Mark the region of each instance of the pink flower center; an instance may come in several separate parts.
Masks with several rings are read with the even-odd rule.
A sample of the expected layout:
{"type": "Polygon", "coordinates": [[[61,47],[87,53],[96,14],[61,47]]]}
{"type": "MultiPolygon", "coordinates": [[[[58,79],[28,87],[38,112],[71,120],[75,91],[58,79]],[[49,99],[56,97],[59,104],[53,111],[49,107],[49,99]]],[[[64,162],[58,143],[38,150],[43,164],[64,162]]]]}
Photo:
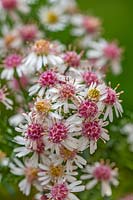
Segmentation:
{"type": "Polygon", "coordinates": [[[4,9],[9,10],[15,9],[17,6],[17,2],[18,4],[17,0],[1,0],[2,5],[4,9]]]}
{"type": "Polygon", "coordinates": [[[87,32],[90,33],[95,33],[99,31],[101,24],[101,23],[99,19],[95,17],[90,17],[92,16],[88,17],[89,16],[85,17],[84,17],[83,21],[83,25],[87,32]]]}
{"type": "Polygon", "coordinates": [[[13,68],[18,67],[21,63],[22,59],[22,56],[21,56],[17,54],[12,54],[8,56],[7,56],[5,60],[4,59],[5,67],[9,68],[13,68]]]}
{"type": "Polygon", "coordinates": [[[51,191],[51,195],[53,200],[65,200],[66,197],[67,199],[68,193],[68,189],[65,184],[66,183],[61,183],[63,184],[56,184],[56,185],[52,187],[51,191]]]}
{"type": "Polygon", "coordinates": [[[107,96],[105,100],[104,99],[104,103],[111,105],[113,105],[116,101],[117,99],[115,90],[112,89],[108,87],[107,90],[107,96]]]}
{"type": "Polygon", "coordinates": [[[83,128],[82,129],[83,135],[87,137],[91,140],[98,140],[100,138],[101,132],[101,127],[98,122],[99,121],[95,121],[91,122],[87,122],[83,123],[83,128]]]}
{"type": "Polygon", "coordinates": [[[85,118],[91,117],[95,117],[98,112],[98,108],[96,103],[88,100],[87,100],[83,102],[82,102],[79,108],[79,112],[80,116],[84,117],[85,118]]]}
{"type": "Polygon", "coordinates": [[[63,99],[68,99],[72,97],[75,93],[75,89],[73,85],[68,84],[64,84],[63,86],[62,84],[62,87],[60,91],[60,98],[63,99]]]}
{"type": "Polygon", "coordinates": [[[29,124],[27,131],[27,135],[30,139],[35,140],[37,140],[41,138],[42,136],[42,134],[44,130],[40,124],[34,123],[30,125],[29,124]]]}
{"type": "Polygon", "coordinates": [[[55,123],[52,127],[49,132],[49,139],[54,143],[59,143],[63,140],[67,138],[68,130],[66,126],[61,122],[57,123],[55,123]]]}
{"type": "Polygon", "coordinates": [[[69,51],[65,53],[64,57],[64,61],[70,66],[74,67],[78,67],[80,64],[80,55],[79,55],[74,51],[69,51]]]}
{"type": "Polygon", "coordinates": [[[100,166],[96,167],[93,173],[94,177],[98,180],[100,181],[104,180],[109,181],[111,177],[111,170],[109,166],[101,164],[100,166]]]}
{"type": "Polygon", "coordinates": [[[44,87],[45,86],[53,86],[56,82],[57,84],[57,78],[56,74],[52,71],[48,70],[50,71],[43,72],[40,76],[39,81],[40,85],[44,87]]]}
{"type": "Polygon", "coordinates": [[[34,38],[35,40],[35,38],[37,34],[37,27],[34,25],[31,24],[23,26],[20,30],[20,34],[23,40],[26,41],[32,41],[34,38]]]}
{"type": "Polygon", "coordinates": [[[83,74],[83,78],[85,82],[87,85],[91,85],[91,83],[97,83],[98,85],[99,80],[98,82],[98,78],[96,74],[97,73],[92,72],[88,72],[90,71],[86,72],[83,74]]]}
{"type": "Polygon", "coordinates": [[[105,56],[109,59],[119,59],[121,54],[121,49],[119,48],[118,47],[115,43],[111,43],[109,44],[105,47],[103,51],[104,51],[105,56]]]}

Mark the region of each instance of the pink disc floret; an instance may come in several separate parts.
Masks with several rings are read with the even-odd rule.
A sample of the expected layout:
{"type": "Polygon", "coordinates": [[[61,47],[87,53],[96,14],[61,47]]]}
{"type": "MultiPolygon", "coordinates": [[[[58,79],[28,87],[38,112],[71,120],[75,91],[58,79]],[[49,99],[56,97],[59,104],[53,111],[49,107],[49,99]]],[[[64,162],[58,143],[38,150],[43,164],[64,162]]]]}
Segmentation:
{"type": "Polygon", "coordinates": [[[121,49],[114,43],[111,43],[107,44],[107,45],[104,49],[104,53],[107,58],[110,59],[115,60],[120,58],[121,53],[121,49]]]}
{"type": "Polygon", "coordinates": [[[49,139],[54,143],[59,143],[65,139],[67,138],[68,130],[64,123],[60,122],[57,123],[56,123],[50,128],[49,135],[49,139]]]}
{"type": "Polygon", "coordinates": [[[61,89],[60,90],[60,98],[63,99],[68,99],[74,96],[75,92],[75,89],[73,85],[69,84],[63,84],[61,89]]]}
{"type": "Polygon", "coordinates": [[[52,86],[56,84],[57,82],[57,78],[56,73],[50,70],[48,71],[46,71],[41,74],[39,80],[40,85],[44,87],[45,86],[52,86]]]}
{"type": "Polygon", "coordinates": [[[5,67],[8,68],[13,68],[17,67],[21,64],[22,60],[22,56],[18,54],[12,54],[8,56],[7,56],[4,61],[5,67]]]}
{"type": "Polygon", "coordinates": [[[104,101],[105,104],[111,105],[115,104],[117,99],[116,92],[116,91],[108,87],[107,90],[107,96],[105,100],[104,101]]]}
{"type": "Polygon", "coordinates": [[[101,23],[99,19],[95,17],[91,16],[85,16],[83,19],[83,26],[86,30],[87,32],[92,34],[93,32],[93,34],[99,31],[101,23]]]}
{"type": "Polygon", "coordinates": [[[64,58],[63,58],[66,63],[70,66],[74,67],[78,67],[80,64],[80,57],[82,56],[78,55],[75,51],[67,51],[64,56],[64,58]]]}
{"type": "Polygon", "coordinates": [[[65,183],[60,183],[62,184],[56,184],[56,185],[52,187],[51,191],[51,195],[53,200],[65,200],[67,198],[68,194],[68,189],[65,183]]]}
{"type": "Polygon", "coordinates": [[[85,72],[83,75],[83,78],[85,82],[88,86],[92,84],[90,83],[97,83],[97,85],[99,81],[98,77],[95,72],[87,71],[89,72],[85,72]]]}
{"type": "Polygon", "coordinates": [[[44,130],[42,126],[41,125],[36,123],[33,123],[29,125],[27,131],[27,135],[30,139],[35,140],[37,140],[41,138],[43,134],[44,130]]]}
{"type": "Polygon", "coordinates": [[[31,41],[35,39],[37,34],[37,27],[35,25],[31,24],[28,24],[24,26],[20,29],[20,35],[24,41],[31,41]]]}
{"type": "Polygon", "coordinates": [[[79,112],[80,116],[85,117],[83,118],[95,117],[98,112],[98,108],[96,103],[89,100],[85,100],[87,101],[82,102],[80,106],[79,107],[79,112]]]}
{"type": "Polygon", "coordinates": [[[98,121],[94,121],[90,122],[84,122],[83,124],[82,131],[83,135],[91,140],[98,140],[100,138],[101,134],[101,126],[100,126],[98,121]]]}
{"type": "Polygon", "coordinates": [[[99,165],[101,166],[98,166],[94,169],[93,174],[96,179],[100,181],[109,181],[111,177],[111,168],[109,166],[102,164],[99,165]]]}

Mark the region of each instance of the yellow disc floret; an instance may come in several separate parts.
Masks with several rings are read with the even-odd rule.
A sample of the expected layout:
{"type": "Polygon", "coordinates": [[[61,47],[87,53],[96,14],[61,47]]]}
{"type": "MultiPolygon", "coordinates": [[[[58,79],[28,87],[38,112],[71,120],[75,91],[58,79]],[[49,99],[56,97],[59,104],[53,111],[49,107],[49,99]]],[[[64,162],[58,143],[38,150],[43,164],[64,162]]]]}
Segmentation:
{"type": "Polygon", "coordinates": [[[57,23],[58,21],[58,16],[55,12],[49,11],[47,15],[47,19],[48,23],[53,24],[57,23]]]}
{"type": "Polygon", "coordinates": [[[98,101],[100,97],[100,91],[97,89],[96,88],[88,90],[88,98],[92,100],[98,101]]]}
{"type": "Polygon", "coordinates": [[[36,101],[35,106],[36,110],[39,112],[47,114],[50,110],[51,109],[51,105],[49,101],[45,100],[42,100],[37,102],[36,101]]]}

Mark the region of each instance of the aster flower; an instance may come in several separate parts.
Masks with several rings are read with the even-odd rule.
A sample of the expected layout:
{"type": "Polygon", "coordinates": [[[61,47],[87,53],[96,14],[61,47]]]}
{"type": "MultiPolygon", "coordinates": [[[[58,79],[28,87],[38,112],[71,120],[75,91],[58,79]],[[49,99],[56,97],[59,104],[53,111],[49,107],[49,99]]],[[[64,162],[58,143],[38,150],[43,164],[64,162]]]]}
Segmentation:
{"type": "Polygon", "coordinates": [[[27,160],[23,161],[25,162],[23,163],[19,160],[15,158],[14,161],[15,162],[10,163],[9,168],[10,166],[11,172],[15,175],[20,176],[24,176],[24,178],[19,184],[20,191],[21,191],[26,195],[28,196],[30,194],[31,188],[32,185],[38,188],[39,188],[39,185],[37,179],[38,168],[37,167],[34,163],[32,163],[27,160]]]}
{"type": "Polygon", "coordinates": [[[10,14],[16,10],[18,10],[25,13],[29,11],[28,5],[27,5],[25,0],[20,0],[22,1],[16,0],[1,0],[0,4],[0,8],[1,6],[5,11],[10,12],[10,14]]]}
{"type": "Polygon", "coordinates": [[[63,61],[60,56],[54,55],[53,51],[52,50],[52,45],[49,41],[41,39],[41,40],[36,41],[32,47],[32,51],[24,60],[24,64],[26,68],[30,66],[31,67],[31,71],[38,71],[44,66],[49,65],[47,64],[54,66],[59,65],[63,63],[63,61]]]}
{"type": "Polygon", "coordinates": [[[4,68],[6,68],[2,71],[1,76],[1,78],[4,79],[10,80],[14,78],[15,77],[15,73],[18,73],[16,74],[20,77],[23,75],[24,69],[22,62],[22,56],[19,54],[14,53],[16,54],[11,54],[6,57],[4,61],[4,68]]]}
{"type": "Polygon", "coordinates": [[[97,162],[93,164],[95,165],[87,165],[85,170],[84,171],[85,175],[82,175],[80,179],[87,180],[91,179],[90,180],[86,185],[86,189],[88,190],[92,189],[99,181],[101,184],[101,192],[102,196],[110,196],[112,193],[110,184],[111,185],[117,186],[119,182],[118,183],[117,176],[118,176],[117,169],[112,167],[114,167],[112,164],[112,166],[107,163],[107,164],[102,161],[101,163],[97,162]]]}
{"type": "Polygon", "coordinates": [[[8,94],[6,86],[2,86],[4,87],[0,87],[0,103],[3,103],[5,105],[7,109],[12,109],[12,107],[13,103],[11,99],[7,97],[8,94]]]}
{"type": "Polygon", "coordinates": [[[60,182],[51,187],[50,190],[50,194],[47,195],[49,199],[58,200],[62,199],[63,200],[67,200],[69,198],[71,200],[76,199],[74,200],[79,200],[79,198],[72,193],[84,191],[85,187],[86,186],[81,185],[82,181],[77,181],[73,182],[70,184],[65,183],[65,181],[61,181],[63,182],[60,181],[60,182]]]}
{"type": "Polygon", "coordinates": [[[21,40],[18,34],[17,28],[16,25],[15,26],[16,28],[12,29],[12,30],[8,27],[7,26],[3,27],[2,28],[2,33],[3,37],[1,38],[0,39],[0,52],[4,53],[8,50],[6,49],[18,49],[22,44],[21,40]]]}
{"type": "Polygon", "coordinates": [[[114,107],[117,118],[118,117],[120,116],[118,115],[122,116],[123,111],[122,107],[120,103],[121,103],[121,99],[120,101],[119,97],[121,93],[122,95],[123,91],[122,91],[118,93],[116,93],[116,90],[119,86],[119,84],[118,84],[115,89],[110,88],[112,87],[107,87],[106,90],[107,91],[106,94],[107,95],[105,99],[104,100],[104,105],[106,109],[104,115],[104,120],[106,120],[109,115],[109,119],[112,123],[113,119],[113,107],[114,107]]]}
{"type": "MultiPolygon", "coordinates": [[[[23,138],[20,137],[16,139],[20,139],[20,144],[24,145],[22,144],[26,143],[25,144],[27,148],[27,150],[31,149],[36,151],[37,149],[38,151],[38,146],[40,143],[40,141],[43,141],[44,134],[46,127],[47,127],[45,123],[41,123],[44,121],[38,121],[38,119],[34,117],[33,113],[29,113],[27,116],[27,114],[23,114],[25,119],[25,123],[23,125],[23,123],[19,125],[20,126],[16,128],[16,131],[21,132],[24,137],[26,142],[24,142],[24,141],[23,138]]],[[[19,140],[18,141],[19,143],[19,140]]]]}
{"type": "Polygon", "coordinates": [[[74,51],[67,51],[62,55],[64,56],[62,56],[64,61],[67,66],[72,67],[79,67],[80,65],[80,61],[83,53],[82,52],[79,54],[78,54],[74,51]]]}
{"type": "Polygon", "coordinates": [[[90,154],[93,154],[97,148],[97,141],[100,139],[102,139],[104,142],[109,140],[109,135],[107,133],[109,132],[103,127],[105,126],[109,123],[107,122],[103,122],[100,118],[100,120],[87,121],[83,122],[82,127],[82,134],[84,138],[84,143],[87,144],[86,141],[87,139],[90,146],[90,154]]]}
{"type": "Polygon", "coordinates": [[[62,179],[62,178],[66,180],[68,182],[74,182],[76,180],[75,176],[79,173],[75,171],[74,172],[75,168],[74,166],[71,166],[72,170],[71,172],[67,172],[65,164],[64,166],[62,162],[57,156],[51,156],[51,159],[50,159],[46,157],[43,160],[41,164],[39,164],[39,170],[38,174],[39,178],[38,179],[41,183],[42,186],[47,187],[47,183],[49,185],[51,183],[55,183],[62,179]]]}
{"type": "Polygon", "coordinates": [[[46,96],[49,98],[51,98],[53,103],[54,103],[53,107],[54,109],[58,109],[60,114],[63,110],[64,113],[68,113],[71,110],[76,110],[77,108],[77,107],[82,99],[82,95],[81,97],[80,93],[84,88],[84,86],[78,81],[70,77],[64,77],[66,76],[62,77],[62,82],[58,84],[53,88],[51,88],[47,91],[46,92],[46,96]],[[63,79],[65,78],[66,80],[63,79]]]}
{"type": "Polygon", "coordinates": [[[47,123],[50,123],[47,125],[49,125],[45,139],[46,149],[50,149],[52,153],[53,152],[56,151],[56,154],[59,155],[59,150],[61,146],[63,146],[69,150],[71,151],[72,150],[77,148],[78,143],[78,139],[74,138],[76,137],[73,137],[79,135],[80,129],[81,131],[80,122],[81,124],[80,119],[76,114],[71,116],[66,119],[62,120],[53,119],[47,123]]]}
{"type": "Polygon", "coordinates": [[[103,101],[106,97],[106,91],[107,93],[106,88],[106,87],[104,83],[103,84],[99,84],[97,85],[96,81],[95,83],[91,83],[91,84],[88,89],[87,94],[88,95],[86,95],[88,99],[98,102],[99,101],[103,101]]]}
{"type": "Polygon", "coordinates": [[[88,47],[89,43],[90,45],[92,41],[98,37],[101,31],[101,22],[99,18],[92,16],[87,16],[79,14],[75,14],[72,18],[72,25],[75,27],[71,30],[71,34],[75,36],[81,37],[82,36],[81,40],[80,41],[80,45],[85,48],[88,47]]]}
{"type": "Polygon", "coordinates": [[[68,21],[68,17],[67,15],[63,13],[63,10],[56,6],[57,7],[42,7],[39,12],[39,15],[41,23],[45,26],[44,27],[50,31],[55,31],[53,32],[59,31],[63,31],[66,26],[68,21]]]}
{"type": "Polygon", "coordinates": [[[28,41],[29,42],[33,41],[39,37],[40,35],[41,37],[41,35],[36,25],[34,24],[28,24],[21,26],[19,29],[19,34],[23,41],[26,42],[28,41]]]}
{"type": "MultiPolygon", "coordinates": [[[[80,143],[77,148],[72,150],[68,150],[68,149],[62,146],[60,147],[59,152],[60,160],[62,160],[62,162],[66,162],[66,170],[69,172],[73,171],[73,166],[75,165],[80,168],[82,168],[86,165],[86,161],[83,157],[78,154],[83,151],[83,142],[82,145],[80,143]]],[[[79,141],[78,142],[79,144],[79,141]]]]}
{"type": "Polygon", "coordinates": [[[42,97],[44,95],[47,88],[55,86],[59,81],[59,79],[58,74],[51,70],[48,70],[42,73],[41,74],[39,78],[38,82],[29,89],[29,95],[31,96],[37,93],[38,95],[38,96],[42,97]]]}
{"type": "Polygon", "coordinates": [[[90,46],[90,50],[88,50],[87,55],[87,56],[90,60],[92,59],[94,63],[94,59],[95,61],[95,66],[98,68],[102,68],[107,65],[111,66],[111,68],[114,74],[118,74],[121,73],[122,68],[121,68],[120,64],[122,49],[121,50],[115,42],[109,43],[106,41],[102,39],[101,38],[98,42],[94,42],[90,43],[89,48],[90,46]]]}
{"type": "Polygon", "coordinates": [[[60,119],[62,118],[57,112],[54,108],[54,106],[51,102],[51,99],[47,99],[47,98],[44,99],[40,97],[37,97],[35,102],[34,104],[33,113],[34,111],[34,116],[36,116],[36,118],[42,120],[43,117],[44,119],[47,118],[49,119],[54,118],[60,119]]]}

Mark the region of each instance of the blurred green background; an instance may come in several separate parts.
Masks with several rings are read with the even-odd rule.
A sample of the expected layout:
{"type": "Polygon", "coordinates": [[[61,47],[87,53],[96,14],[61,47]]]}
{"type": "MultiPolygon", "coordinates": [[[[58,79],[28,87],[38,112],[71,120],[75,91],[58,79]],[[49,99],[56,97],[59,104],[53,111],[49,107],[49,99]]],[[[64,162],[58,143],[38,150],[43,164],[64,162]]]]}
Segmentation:
{"type": "MultiPolygon", "coordinates": [[[[123,64],[123,73],[118,76],[114,76],[109,74],[107,79],[112,81],[114,87],[117,83],[121,83],[121,89],[125,91],[122,97],[124,109],[125,109],[125,113],[133,110],[133,67],[132,65],[133,53],[132,47],[133,49],[133,0],[78,0],[79,6],[86,14],[91,14],[100,17],[103,23],[104,30],[103,35],[106,39],[110,40],[114,40],[118,39],[120,46],[124,47],[123,64]]],[[[109,198],[104,198],[107,200],[118,200],[122,196],[128,193],[133,192],[133,153],[128,151],[128,147],[125,142],[126,138],[123,139],[123,136],[120,136],[120,133],[115,133],[116,135],[112,135],[111,140],[107,146],[107,151],[113,151],[109,158],[117,163],[117,165],[120,169],[120,186],[113,191],[113,196],[109,198]],[[117,134],[119,134],[118,140],[117,138],[117,134]],[[113,148],[115,144],[115,150],[113,148]]],[[[12,179],[8,186],[6,182],[0,186],[0,200],[3,200],[5,197],[5,200],[12,199],[17,200],[32,199],[31,197],[25,198],[22,194],[18,192],[18,196],[15,195],[14,190],[12,186],[12,179]]],[[[99,197],[100,195],[98,188],[91,192],[86,192],[80,195],[80,200],[97,200],[104,199],[99,197]]],[[[106,159],[106,155],[105,148],[101,149],[102,154],[106,159]]],[[[98,157],[98,153],[96,153],[95,161],[98,157]]],[[[93,158],[89,158],[90,160],[93,158]]]]}

